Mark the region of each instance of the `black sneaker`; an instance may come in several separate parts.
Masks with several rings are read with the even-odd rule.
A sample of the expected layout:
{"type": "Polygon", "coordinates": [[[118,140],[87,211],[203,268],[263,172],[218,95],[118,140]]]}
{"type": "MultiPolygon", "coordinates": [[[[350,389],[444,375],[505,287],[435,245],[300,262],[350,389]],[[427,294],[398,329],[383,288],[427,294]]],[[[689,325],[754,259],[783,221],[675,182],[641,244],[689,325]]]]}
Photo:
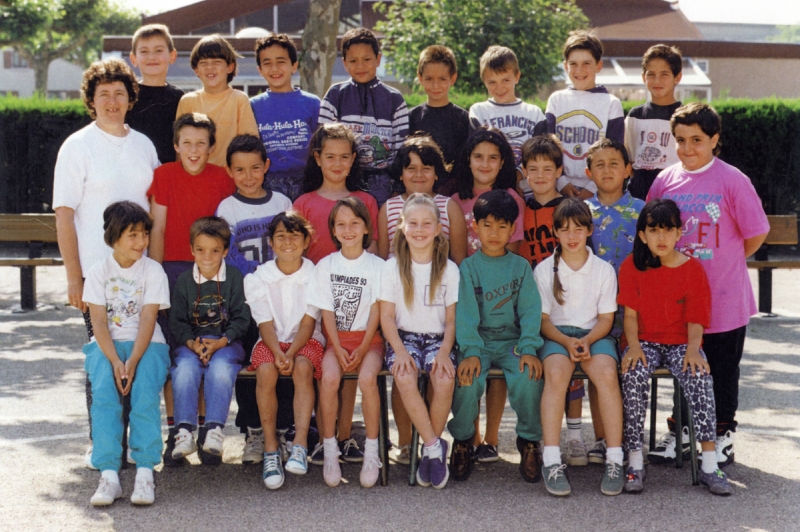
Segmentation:
{"type": "Polygon", "coordinates": [[[539,481],[541,477],[542,466],[541,453],[539,442],[526,440],[518,436],[516,441],[517,447],[521,455],[519,470],[521,475],[526,482],[534,483],[539,481]]]}
{"type": "Polygon", "coordinates": [[[460,481],[464,481],[468,479],[471,473],[473,465],[472,446],[471,440],[455,440],[450,457],[450,476],[453,480],[460,481]]]}
{"type": "Polygon", "coordinates": [[[162,458],[165,467],[179,467],[185,465],[187,461],[185,457],[184,458],[176,459],[172,457],[172,453],[175,447],[175,437],[178,431],[177,427],[173,426],[168,429],[168,435],[165,443],[166,447],[162,458]]]}
{"type": "MultiPolygon", "coordinates": [[[[647,458],[650,463],[659,464],[675,461],[676,457],[676,442],[677,438],[675,432],[670,431],[658,442],[655,448],[648,453],[647,458]]],[[[683,427],[681,434],[681,447],[684,460],[689,460],[691,451],[689,433],[688,427],[683,427]]]]}
{"type": "Polygon", "coordinates": [[[364,455],[355,439],[351,438],[350,439],[339,442],[339,448],[341,455],[341,459],[346,462],[353,463],[361,463],[364,459],[364,455]]]}

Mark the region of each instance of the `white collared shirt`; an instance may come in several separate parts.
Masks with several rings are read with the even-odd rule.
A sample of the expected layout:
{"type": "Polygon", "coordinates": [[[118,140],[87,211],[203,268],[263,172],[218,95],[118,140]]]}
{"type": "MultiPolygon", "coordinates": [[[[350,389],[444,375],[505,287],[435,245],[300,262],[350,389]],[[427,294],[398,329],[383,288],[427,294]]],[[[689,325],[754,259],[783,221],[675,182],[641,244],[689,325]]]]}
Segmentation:
{"type": "Polygon", "coordinates": [[[542,313],[549,315],[552,324],[558,326],[571,326],[591,330],[597,322],[599,314],[612,313],[616,311],[617,281],[613,266],[595,256],[590,247],[586,246],[589,256],[585,264],[577,271],[572,270],[563,259],[559,261],[558,273],[563,289],[564,305],[559,305],[553,293],[554,265],[554,256],[550,257],[536,266],[533,273],[542,299],[542,313]]]}
{"type": "Polygon", "coordinates": [[[227,268],[224,259],[221,263],[217,273],[213,278],[209,279],[202,275],[196,262],[193,266],[193,278],[196,284],[201,284],[207,282],[226,282],[226,272],[227,268]]]}

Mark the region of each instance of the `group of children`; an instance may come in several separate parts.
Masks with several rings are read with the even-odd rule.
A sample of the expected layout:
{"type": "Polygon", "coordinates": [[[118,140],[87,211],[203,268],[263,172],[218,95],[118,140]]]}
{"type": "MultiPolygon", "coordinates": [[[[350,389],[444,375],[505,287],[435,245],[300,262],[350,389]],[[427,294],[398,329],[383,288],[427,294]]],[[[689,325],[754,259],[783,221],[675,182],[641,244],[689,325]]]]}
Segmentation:
{"type": "MultiPolygon", "coordinates": [[[[362,462],[360,484],[373,487],[383,466],[378,451],[380,411],[377,377],[384,365],[393,374],[393,408],[399,431],[400,461],[408,460],[412,422],[424,442],[416,480],[441,490],[450,479],[467,480],[476,461],[497,461],[497,433],[507,394],[515,413],[521,477],[560,497],[571,492],[559,446],[563,414],[568,418],[567,464],[604,463],[601,493],[641,492],[646,475],[642,447],[649,375],[665,364],[680,380],[704,454],[700,479],[715,495],[732,493],[721,467],[731,462],[739,364],[747,320],[755,308],[743,260],[759,246],[768,229],[761,205],[747,177],[714,157],[719,149],[720,119],[710,106],[674,101],[682,61],[676,49],[655,45],[643,57],[643,77],[653,100],[631,112],[625,125],[620,102],[594,81],[602,66],[602,44],[590,32],[572,32],[564,48],[564,66],[572,86],[551,96],[545,114],[515,96],[520,72],[514,52],[492,45],[481,59],[480,73],[491,98],[466,111],[450,103],[447,92],[457,79],[455,56],[444,46],[430,46],[420,56],[418,78],[429,100],[409,112],[399,92],[379,81],[380,43],[368,29],[349,30],[342,39],[342,60],[352,80],[333,86],[322,101],[291,86],[298,53],[287,35],[271,35],[256,41],[256,60],[270,90],[250,100],[229,85],[237,70],[235,50],[219,35],[200,39],[190,61],[204,88],[177,99],[165,76],[175,54],[167,28],[153,24],[135,34],[130,61],[142,71],[141,93],[129,120],[150,126],[171,113],[169,131],[142,128],[160,149],[171,141],[177,162],[163,148],[149,193],[150,213],[130,202],[114,202],[104,213],[105,238],[113,257],[88,272],[85,293],[97,335],[84,350],[95,403],[108,410],[92,417],[94,450],[90,462],[103,473],[92,504],[107,505],[122,495],[118,477],[122,432],[120,394],[132,396],[130,456],[138,464],[157,464],[162,448],[158,394],[170,371],[171,385],[164,388],[170,434],[164,460],[179,461],[200,449],[211,461],[222,456],[223,432],[235,386],[240,412],[237,423],[247,435],[243,462],[263,462],[263,480],[269,490],[282,487],[285,472],[303,475],[311,463],[322,463],[325,483],[332,487],[341,483],[340,459],[362,462]],[[576,366],[587,373],[596,440],[588,453],[580,435],[582,382],[571,382],[576,366]],[[291,443],[277,433],[287,397],[281,390],[279,376],[292,376],[291,443]],[[362,452],[350,435],[357,384],[361,392],[366,439],[362,452]],[[243,365],[256,372],[256,388],[239,387],[236,377],[243,365]],[[487,390],[487,429],[483,439],[477,422],[483,392],[487,390]],[[426,398],[416,388],[419,371],[427,372],[431,385],[426,398]],[[490,366],[502,369],[506,380],[486,382],[490,366]],[[312,415],[315,411],[320,443],[313,448],[312,415]],[[358,382],[341,381],[346,372],[358,372],[358,382]],[[153,105],[137,110],[145,95],[153,105]],[[446,425],[453,445],[442,437],[446,425]]],[[[673,449],[662,449],[662,458],[674,457],[677,427],[670,426],[673,449]]],[[[153,503],[153,487],[146,497],[134,496],[134,504],[153,503]]]]}

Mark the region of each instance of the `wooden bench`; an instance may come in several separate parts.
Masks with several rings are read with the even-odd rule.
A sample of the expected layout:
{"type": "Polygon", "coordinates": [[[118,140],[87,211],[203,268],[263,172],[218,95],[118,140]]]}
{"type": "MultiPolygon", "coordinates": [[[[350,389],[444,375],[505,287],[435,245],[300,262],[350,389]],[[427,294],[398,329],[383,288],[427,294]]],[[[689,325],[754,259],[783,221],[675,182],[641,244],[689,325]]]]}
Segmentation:
{"type": "Polygon", "coordinates": [[[0,258],[0,266],[11,266],[20,267],[21,311],[37,310],[36,296],[36,266],[62,266],[64,261],[60,258],[42,258],[42,244],[57,242],[55,214],[0,214],[0,241],[9,242],[28,242],[28,256],[17,258],[0,258]]]}
{"type": "MultiPolygon", "coordinates": [[[[391,372],[387,370],[382,370],[378,376],[378,384],[380,400],[380,421],[378,441],[379,443],[379,453],[383,466],[380,472],[380,480],[382,486],[388,486],[389,450],[386,444],[388,439],[389,427],[387,377],[391,376],[391,372]]],[[[238,378],[253,379],[256,377],[256,372],[244,369],[239,372],[238,378]]],[[[348,380],[358,380],[358,374],[353,372],[343,374],[343,379],[348,380]]],[[[292,378],[289,376],[282,376],[279,378],[292,378]]]]}
{"type": "Polygon", "coordinates": [[[769,245],[798,245],[797,215],[776,215],[768,217],[770,225],[770,230],[764,243],[751,260],[746,261],[749,269],[758,269],[758,291],[759,295],[758,310],[770,316],[776,316],[772,312],[772,270],[777,269],[800,269],[800,260],[769,260],[769,245]]]}

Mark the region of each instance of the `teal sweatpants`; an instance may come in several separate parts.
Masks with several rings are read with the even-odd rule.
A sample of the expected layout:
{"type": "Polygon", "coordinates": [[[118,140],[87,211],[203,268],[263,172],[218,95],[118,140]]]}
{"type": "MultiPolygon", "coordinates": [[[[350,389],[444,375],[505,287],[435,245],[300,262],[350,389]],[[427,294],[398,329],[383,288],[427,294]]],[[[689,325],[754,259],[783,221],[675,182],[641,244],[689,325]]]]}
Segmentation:
{"type": "MultiPolygon", "coordinates": [[[[489,367],[499,368],[503,370],[508,388],[509,401],[517,416],[516,432],[519,437],[531,441],[538,441],[542,439],[542,431],[540,413],[540,404],[544,383],[543,379],[536,380],[528,378],[527,366],[521,374],[519,368],[520,358],[514,353],[515,343],[500,343],[487,344],[480,356],[481,374],[475,378],[470,386],[457,386],[454,392],[452,409],[453,417],[448,424],[448,430],[456,440],[470,440],[474,434],[474,421],[479,413],[479,400],[484,394],[489,367]]],[[[458,363],[464,359],[459,352],[458,363]]]]}
{"type": "MultiPolygon", "coordinates": [[[[130,436],[128,441],[132,456],[138,467],[154,468],[161,460],[162,442],[160,404],[160,392],[166,380],[169,364],[169,349],[167,345],[153,342],[148,347],[137,365],[131,390],[130,436]]],[[[95,341],[82,347],[86,355],[85,368],[92,386],[93,400],[91,407],[92,432],[93,436],[92,464],[101,471],[110,470],[118,471],[121,464],[123,425],[122,397],[116,387],[112,366],[95,341]]],[[[130,357],[134,342],[124,342],[114,341],[118,356],[124,363],[130,357]]]]}

